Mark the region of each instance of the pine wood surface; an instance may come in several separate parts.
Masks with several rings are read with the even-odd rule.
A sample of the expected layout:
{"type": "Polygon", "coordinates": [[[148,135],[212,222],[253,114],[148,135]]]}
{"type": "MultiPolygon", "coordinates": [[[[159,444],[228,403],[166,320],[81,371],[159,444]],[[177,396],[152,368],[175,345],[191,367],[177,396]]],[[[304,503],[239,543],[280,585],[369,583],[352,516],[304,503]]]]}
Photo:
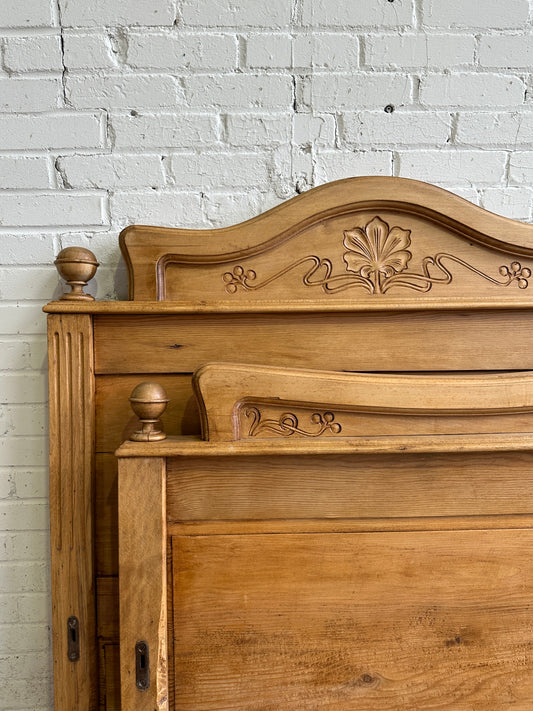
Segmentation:
{"type": "Polygon", "coordinates": [[[123,476],[119,476],[119,525],[120,565],[119,600],[121,621],[133,620],[134,624],[120,624],[121,707],[130,711],[168,708],[167,650],[166,645],[167,607],[166,552],[167,543],[166,532],[165,465],[162,459],[140,459],[129,463],[123,476]],[[135,646],[142,640],[149,648],[150,677],[149,688],[142,690],[137,689],[135,681],[135,646]]]}
{"type": "Polygon", "coordinates": [[[92,322],[90,316],[70,314],[48,316],[49,387],[50,397],[50,507],[52,606],[54,676],[54,700],[56,709],[77,709],[81,711],[92,711],[96,703],[97,662],[95,628],[95,574],[93,557],[94,525],[93,511],[94,501],[94,386],[92,322]],[[67,621],[71,616],[77,617],[79,624],[78,632],[82,653],[78,662],[68,660],[67,621]]]}
{"type": "Polygon", "coordinates": [[[210,363],[200,367],[194,374],[193,385],[200,406],[204,439],[214,442],[245,439],[249,437],[298,437],[381,435],[388,433],[386,422],[392,416],[394,433],[403,435],[478,432],[531,431],[533,411],[533,374],[527,373],[470,374],[420,375],[351,373],[224,363],[210,363]],[[525,413],[529,415],[504,425],[508,413],[525,413]],[[364,416],[373,412],[380,417],[364,416]]]}
{"type": "Polygon", "coordinates": [[[405,179],[357,178],[321,186],[243,224],[215,231],[131,226],[121,236],[133,301],[60,300],[49,304],[51,347],[58,332],[60,360],[51,355],[51,469],[50,476],[56,711],[104,709],[277,709],[353,708],[400,711],[438,707],[452,711],[487,711],[532,708],[530,656],[525,642],[532,624],[525,606],[531,580],[527,557],[532,519],[529,459],[533,448],[529,413],[508,410],[520,392],[502,395],[503,411],[479,414],[479,397],[461,395],[469,414],[439,416],[397,412],[346,412],[340,433],[326,427],[319,437],[279,433],[279,416],[289,413],[306,434],[322,427],[309,400],[261,412],[273,429],[239,442],[200,440],[200,419],[193,400],[191,378],[196,368],[211,361],[344,372],[434,374],[459,379],[472,371],[532,371],[533,227],[493,215],[441,189],[405,179]],[[127,399],[142,380],[160,381],[172,399],[162,420],[169,438],[161,442],[125,443],[118,448],[124,472],[122,545],[119,541],[117,466],[111,453],[137,426],[127,399]],[[131,657],[121,654],[123,697],[120,701],[119,643],[128,649],[147,628],[158,682],[146,693],[131,687],[131,657]],[[245,578],[263,594],[280,577],[280,595],[269,600],[294,633],[289,651],[280,644],[284,637],[256,607],[242,606],[245,578]],[[67,615],[79,614],[83,633],[80,662],[65,660],[67,615]],[[358,587],[350,576],[357,554],[374,597],[358,607],[358,587]],[[295,583],[300,563],[303,577],[318,563],[331,572],[299,587],[295,583]],[[426,603],[435,616],[408,626],[405,615],[426,603]],[[346,613],[338,617],[317,593],[323,583],[346,613]],[[117,636],[119,554],[126,574],[120,576],[123,625],[122,643],[117,636]],[[209,590],[207,582],[234,576],[235,592],[209,590]],[[238,637],[245,613],[262,634],[238,637]],[[81,350],[68,350],[69,336],[81,332],[89,336],[81,350]],[[215,621],[204,650],[198,630],[211,619],[215,621]],[[217,635],[216,619],[227,622],[226,646],[217,635]],[[168,627],[160,624],[165,595],[171,612],[168,627]],[[350,645],[355,627],[370,643],[350,645]],[[201,652],[198,662],[186,654],[185,642],[201,652]],[[379,595],[392,610],[390,619],[379,611],[379,595]],[[404,601],[410,581],[420,597],[404,601]],[[167,482],[160,473],[164,458],[172,471],[167,482]],[[165,552],[173,553],[167,588],[165,552]],[[170,645],[170,668],[164,666],[163,645],[170,645]],[[304,617],[298,616],[299,599],[309,600],[304,617]],[[202,663],[214,663],[212,675],[200,673],[202,663]],[[168,484],[168,507],[163,505],[163,486],[168,484]],[[451,571],[445,582],[438,569],[451,571]],[[146,487],[152,473],[157,487],[146,487]]]}
{"type": "Polygon", "coordinates": [[[202,364],[217,361],[356,372],[371,371],[533,370],[533,338],[529,312],[502,311],[477,313],[419,312],[406,315],[401,313],[359,314],[302,314],[233,316],[227,315],[195,316],[95,316],[95,365],[97,374],[130,373],[192,373],[202,364]]]}
{"type": "Polygon", "coordinates": [[[530,642],[533,569],[529,549],[533,541],[533,531],[476,531],[242,536],[177,536],[173,538],[175,708],[180,711],[294,709],[361,709],[371,711],[441,708],[456,711],[528,710],[531,705],[533,661],[530,642]]]}
{"type": "Polygon", "coordinates": [[[489,452],[480,454],[400,455],[301,455],[249,457],[170,458],[168,462],[167,515],[169,521],[278,520],[353,518],[382,518],[479,515],[533,514],[533,452],[489,452]]]}
{"type": "MultiPolygon", "coordinates": [[[[494,251],[529,257],[533,256],[533,230],[530,226],[494,215],[446,191],[420,182],[397,178],[363,177],[339,181],[318,187],[242,224],[215,230],[190,230],[132,226],[121,232],[120,243],[129,272],[130,298],[160,300],[192,297],[199,301],[224,297],[224,274],[240,268],[242,275],[251,274],[245,300],[253,300],[258,283],[272,277],[302,257],[314,257],[320,264],[313,276],[324,279],[328,272],[324,260],[332,262],[334,276],[339,275],[330,286],[334,289],[345,286],[347,275],[352,286],[369,286],[347,274],[341,260],[344,232],[362,229],[377,217],[387,226],[381,228],[380,240],[384,246],[388,232],[395,228],[393,239],[397,251],[421,250],[418,259],[449,250],[453,256],[470,259],[475,267],[498,273],[498,264],[490,264],[494,251]],[[266,254],[268,267],[264,277],[256,261],[266,254]],[[483,253],[482,262],[476,261],[475,255],[483,253]]],[[[275,296],[286,302],[303,295],[297,278],[284,283],[274,280],[275,296]]],[[[397,269],[404,272],[413,254],[409,252],[397,269]]],[[[482,277],[477,289],[490,294],[490,282],[484,283],[482,277]]],[[[232,301],[238,301],[238,288],[225,291],[232,301]]],[[[356,298],[367,299],[364,289],[358,289],[356,298]]],[[[415,286],[428,285],[423,279],[414,279],[415,286]]],[[[357,266],[352,264],[354,275],[361,276],[357,266]]],[[[333,295],[326,290],[325,300],[333,295]]],[[[390,256],[390,250],[384,249],[385,256],[390,256]]]]}

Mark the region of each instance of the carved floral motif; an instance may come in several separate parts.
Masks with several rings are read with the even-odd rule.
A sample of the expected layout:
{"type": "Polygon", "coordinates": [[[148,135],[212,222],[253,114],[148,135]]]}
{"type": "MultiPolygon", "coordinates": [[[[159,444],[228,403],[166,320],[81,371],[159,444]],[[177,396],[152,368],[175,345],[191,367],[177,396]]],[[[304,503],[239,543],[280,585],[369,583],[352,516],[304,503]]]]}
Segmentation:
{"type": "Polygon", "coordinates": [[[256,407],[249,407],[244,412],[245,416],[251,420],[248,436],[252,437],[257,436],[263,432],[267,432],[285,437],[297,435],[308,437],[318,437],[329,431],[333,434],[339,434],[342,428],[340,424],[334,421],[335,418],[334,413],[328,411],[323,413],[316,412],[311,415],[311,422],[316,428],[310,431],[302,429],[299,425],[298,417],[292,413],[282,413],[278,419],[263,419],[263,413],[256,407]]]}
{"type": "Polygon", "coordinates": [[[222,277],[227,294],[235,294],[240,288],[246,291],[254,291],[262,288],[302,265],[307,265],[302,279],[304,286],[319,286],[325,294],[331,294],[355,287],[362,287],[371,294],[384,294],[394,287],[402,287],[425,293],[431,290],[434,284],[451,284],[453,277],[449,263],[457,264],[495,285],[505,287],[515,282],[520,289],[526,289],[532,273],[530,268],[524,267],[517,261],[499,267],[499,274],[503,279],[494,278],[460,258],[448,253],[439,253],[422,259],[420,271],[409,271],[409,263],[412,259],[410,231],[396,226],[391,227],[377,215],[362,228],[358,226],[344,232],[343,244],[347,251],[343,255],[346,273],[334,274],[331,260],[313,255],[303,257],[262,281],[257,281],[257,275],[255,270],[236,265],[231,272],[225,272],[222,277]]]}
{"type": "Polygon", "coordinates": [[[344,245],[349,251],[345,252],[343,257],[347,270],[355,273],[368,280],[371,293],[383,293],[383,287],[387,280],[406,269],[412,255],[407,249],[410,245],[410,231],[395,227],[389,230],[388,225],[377,216],[362,229],[358,227],[344,232],[344,245]]]}

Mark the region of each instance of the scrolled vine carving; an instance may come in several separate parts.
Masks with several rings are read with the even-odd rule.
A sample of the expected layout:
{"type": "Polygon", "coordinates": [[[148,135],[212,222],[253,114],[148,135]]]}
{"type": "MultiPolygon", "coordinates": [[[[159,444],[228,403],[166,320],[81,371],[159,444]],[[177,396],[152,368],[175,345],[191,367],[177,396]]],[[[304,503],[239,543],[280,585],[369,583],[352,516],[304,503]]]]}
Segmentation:
{"type": "Polygon", "coordinates": [[[420,271],[409,271],[409,263],[412,259],[411,246],[411,231],[395,226],[391,227],[377,215],[362,228],[356,227],[344,231],[343,244],[346,250],[343,255],[346,273],[334,274],[331,259],[310,255],[299,259],[262,281],[258,281],[256,271],[238,264],[229,272],[225,272],[222,277],[227,294],[235,294],[240,288],[246,291],[257,291],[302,265],[306,265],[306,270],[302,278],[303,285],[311,287],[320,287],[325,294],[333,294],[355,287],[361,287],[371,294],[384,294],[394,287],[402,287],[425,293],[436,284],[449,285],[453,280],[449,262],[459,265],[483,279],[497,286],[506,287],[515,282],[520,289],[527,289],[532,271],[517,261],[499,267],[499,274],[503,279],[496,278],[480,270],[457,256],[444,252],[422,258],[420,271]]]}
{"type": "Polygon", "coordinates": [[[251,420],[248,436],[253,437],[257,436],[262,432],[267,431],[279,436],[288,437],[298,435],[306,437],[318,437],[329,431],[333,434],[339,434],[342,429],[341,425],[335,421],[335,414],[329,411],[323,413],[315,412],[311,415],[311,423],[317,428],[313,430],[305,430],[300,427],[298,417],[293,413],[282,413],[278,419],[263,419],[263,413],[256,407],[248,407],[244,412],[245,416],[251,420]]]}

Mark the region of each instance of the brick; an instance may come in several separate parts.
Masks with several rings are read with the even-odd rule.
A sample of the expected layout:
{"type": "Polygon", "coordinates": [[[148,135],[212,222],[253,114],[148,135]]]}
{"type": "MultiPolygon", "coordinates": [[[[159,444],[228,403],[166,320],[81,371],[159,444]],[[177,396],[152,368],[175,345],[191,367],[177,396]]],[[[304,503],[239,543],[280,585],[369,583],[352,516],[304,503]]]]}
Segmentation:
{"type": "Polygon", "coordinates": [[[503,216],[518,220],[531,220],[533,201],[533,189],[526,187],[494,187],[485,189],[482,196],[482,205],[485,209],[503,216]]]}
{"type": "Polygon", "coordinates": [[[206,194],[205,201],[206,214],[210,227],[224,227],[244,221],[253,217],[261,212],[260,205],[259,191],[253,190],[248,192],[233,191],[229,192],[217,191],[210,192],[206,194]]]}
{"type": "Polygon", "coordinates": [[[0,115],[0,131],[2,138],[0,146],[2,150],[43,150],[57,148],[76,148],[80,149],[89,148],[97,148],[103,145],[102,113],[62,112],[31,115],[0,115]]]}
{"type": "Polygon", "coordinates": [[[66,30],[63,34],[64,58],[65,67],[70,70],[89,69],[89,70],[102,69],[116,69],[117,65],[117,60],[112,50],[112,46],[108,35],[101,32],[95,32],[89,33],[70,30],[66,30]]]}
{"type": "Polygon", "coordinates": [[[0,4],[0,27],[8,28],[27,27],[44,27],[53,25],[52,9],[50,0],[25,0],[22,2],[19,0],[3,0],[0,4]]]}
{"type": "Polygon", "coordinates": [[[256,68],[290,68],[292,65],[292,37],[287,34],[262,33],[249,36],[246,41],[246,63],[249,67],[256,68]]]}
{"type": "Polygon", "coordinates": [[[0,625],[19,622],[18,596],[14,595],[0,595],[0,625]]]}
{"type": "Polygon", "coordinates": [[[527,22],[529,14],[529,5],[528,0],[515,0],[511,3],[503,3],[499,0],[485,0],[482,6],[475,2],[466,3],[462,0],[423,0],[422,8],[423,24],[428,27],[449,28],[513,28],[522,29],[527,22]]]}
{"type": "Polygon", "coordinates": [[[337,26],[341,27],[352,26],[368,27],[378,25],[382,28],[404,26],[412,26],[414,18],[413,0],[397,0],[393,3],[381,2],[347,2],[343,0],[303,0],[303,7],[302,18],[304,24],[315,26],[337,26]]]}
{"type": "MultiPolygon", "coordinates": [[[[21,653],[14,655],[2,654],[0,657],[0,663],[6,678],[10,678],[18,676],[24,679],[33,679],[46,677],[50,676],[50,661],[47,649],[45,652],[21,653]]],[[[52,701],[50,705],[46,705],[46,709],[31,709],[31,711],[49,711],[52,707],[52,701]]]]}
{"type": "MultiPolygon", "coordinates": [[[[46,443],[46,439],[43,437],[5,436],[0,438],[0,460],[9,465],[16,466],[20,466],[37,465],[42,466],[46,465],[48,460],[46,443]]],[[[1,513],[0,515],[0,531],[1,529],[1,513]]],[[[23,528],[27,527],[23,524],[23,528]]]]}
{"type": "Polygon", "coordinates": [[[217,116],[213,114],[179,114],[161,111],[156,113],[140,113],[120,115],[112,114],[111,123],[115,148],[119,149],[130,148],[192,148],[201,145],[212,145],[219,142],[219,124],[217,116]]]}
{"type": "Polygon", "coordinates": [[[314,32],[297,35],[294,40],[294,66],[300,68],[308,68],[339,70],[350,70],[359,68],[359,39],[351,33],[318,33],[314,32]]]}
{"type": "Polygon", "coordinates": [[[154,186],[163,186],[165,182],[163,173],[161,156],[144,154],[123,155],[113,154],[111,155],[75,155],[62,157],[57,160],[58,169],[67,185],[73,188],[93,188],[114,189],[119,187],[154,186]]]}
{"type": "Polygon", "coordinates": [[[38,157],[16,156],[16,157],[0,155],[0,189],[35,188],[51,188],[48,161],[44,156],[38,157]]]}
{"type": "Polygon", "coordinates": [[[420,102],[428,106],[444,106],[448,107],[509,106],[515,107],[524,103],[525,84],[516,76],[507,75],[463,73],[452,75],[431,75],[422,78],[420,90],[420,102]]]}
{"type": "Polygon", "coordinates": [[[372,151],[356,152],[338,151],[325,151],[317,154],[315,169],[315,180],[317,184],[359,175],[391,175],[392,169],[392,157],[390,152],[376,152],[372,151]]]}
{"type": "Polygon", "coordinates": [[[7,703],[12,703],[15,698],[17,701],[17,707],[19,710],[23,708],[21,704],[34,710],[38,706],[48,702],[50,683],[40,684],[29,684],[27,680],[13,678],[15,679],[7,679],[0,690],[0,703],[3,709],[8,709],[7,703]]]}
{"type": "Polygon", "coordinates": [[[288,113],[279,114],[269,113],[254,114],[248,113],[246,114],[226,114],[224,118],[225,126],[225,138],[227,143],[233,146],[261,146],[278,145],[282,143],[289,143],[291,137],[292,115],[288,113]]]}
{"type": "Polygon", "coordinates": [[[528,112],[496,112],[459,112],[456,136],[456,142],[478,146],[485,146],[487,145],[508,148],[512,136],[512,146],[533,146],[533,114],[528,112]]]}
{"type": "Polygon", "coordinates": [[[498,182],[504,178],[506,155],[503,151],[407,151],[399,153],[400,176],[436,183],[452,183],[458,186],[466,182],[483,183],[498,182]]]}
{"type": "Polygon", "coordinates": [[[397,68],[411,67],[417,69],[422,67],[449,68],[464,65],[473,64],[476,41],[474,36],[470,35],[449,34],[445,35],[417,34],[409,34],[395,35],[382,33],[378,35],[368,35],[365,40],[365,64],[370,67],[397,68]]]}
{"type": "MultiPolygon", "coordinates": [[[[9,625],[0,626],[0,654],[24,652],[35,650],[38,651],[46,650],[49,645],[49,632],[45,625],[39,624],[20,624],[15,626],[9,625]]],[[[6,568],[4,564],[0,568],[0,591],[3,586],[2,581],[3,577],[10,578],[13,573],[12,568],[6,568]],[[9,575],[6,573],[9,569],[9,575]]],[[[26,580],[31,574],[29,571],[24,578],[22,570],[17,576],[26,586],[31,584],[31,580],[26,580]]],[[[9,700],[12,704],[14,698],[10,692],[8,697],[3,700],[5,701],[9,700]]],[[[16,590],[10,590],[10,592],[16,592],[16,590]]],[[[8,708],[5,704],[2,708],[8,708]]]]}
{"type": "Polygon", "coordinates": [[[509,178],[511,182],[523,184],[531,185],[533,181],[533,152],[521,152],[515,151],[511,153],[510,159],[509,178]]]}
{"type": "Polygon", "coordinates": [[[377,146],[388,146],[392,148],[399,146],[415,146],[419,145],[436,146],[443,146],[451,135],[451,115],[445,112],[425,111],[405,111],[399,110],[389,113],[381,111],[365,111],[354,113],[345,113],[341,116],[340,125],[340,132],[343,140],[350,144],[377,146]]]}
{"type": "Polygon", "coordinates": [[[11,370],[19,370],[29,367],[30,357],[30,348],[29,344],[22,341],[16,341],[0,340],[0,371],[11,370]]]}
{"type": "Polygon", "coordinates": [[[96,194],[68,194],[58,192],[46,194],[7,193],[0,194],[0,226],[29,226],[42,227],[46,226],[103,225],[107,222],[104,213],[105,200],[103,196],[96,194]]]}
{"type": "Polygon", "coordinates": [[[293,102],[292,81],[290,76],[282,75],[253,75],[237,74],[239,75],[201,76],[197,75],[183,78],[187,100],[192,108],[203,108],[212,107],[229,109],[238,108],[270,108],[279,110],[291,107],[293,102]]]}
{"type": "MultiPolygon", "coordinates": [[[[44,499],[48,497],[49,490],[48,485],[48,468],[32,465],[30,470],[18,467],[12,467],[10,477],[14,490],[14,497],[22,499],[44,499]]],[[[47,557],[48,549],[47,534],[25,532],[16,536],[13,547],[13,558],[24,558],[41,559],[47,557]]],[[[40,423],[35,422],[35,430],[41,430],[45,419],[43,412],[40,423]]]]}
{"type": "Polygon", "coordinates": [[[61,7],[61,16],[64,26],[81,27],[109,25],[145,25],[150,26],[173,25],[175,18],[174,4],[172,0],[136,0],[132,2],[128,0],[93,0],[86,2],[67,0],[59,0],[61,7]]]}
{"type": "Polygon", "coordinates": [[[43,403],[47,402],[47,394],[46,379],[42,374],[12,373],[2,375],[2,387],[0,390],[0,403],[43,403]]]}
{"type": "Polygon", "coordinates": [[[330,114],[315,115],[298,113],[294,115],[293,126],[293,138],[295,143],[300,146],[309,146],[313,144],[316,146],[333,148],[336,140],[336,126],[335,117],[330,114]]]}
{"type": "Polygon", "coordinates": [[[19,615],[21,620],[27,623],[39,622],[44,623],[48,623],[50,618],[49,607],[49,600],[47,594],[39,593],[29,593],[20,596],[18,600],[19,615]]]}
{"type": "Polygon", "coordinates": [[[233,26],[238,27],[249,26],[274,28],[287,26],[291,20],[291,4],[285,0],[272,0],[268,3],[259,3],[255,0],[209,0],[185,0],[181,10],[181,20],[186,24],[190,25],[211,27],[216,26],[233,26]]]}
{"type": "MultiPolygon", "coordinates": [[[[5,501],[5,500],[0,503],[0,530],[5,531],[14,531],[47,530],[49,525],[48,516],[48,503],[44,500],[19,500],[5,501]]],[[[13,591],[9,588],[10,582],[5,583],[6,587],[2,588],[2,575],[0,572],[0,592],[9,592],[13,591]]],[[[24,566],[25,569],[34,569],[38,566],[24,566]]],[[[42,583],[39,587],[40,590],[46,589],[42,583]]],[[[2,562],[0,569],[5,565],[2,562]]]]}
{"type": "MultiPolygon", "coordinates": [[[[44,405],[37,405],[0,405],[0,436],[8,433],[20,435],[28,435],[33,436],[46,434],[45,423],[45,410],[44,405]]],[[[15,364],[12,370],[22,370],[20,362],[15,364]]],[[[0,361],[4,370],[6,362],[2,357],[0,361]]],[[[29,343],[23,343],[23,346],[29,351],[29,343]]],[[[46,353],[45,347],[47,342],[44,342],[45,357],[46,353]]],[[[26,355],[26,363],[29,357],[26,355]]],[[[46,365],[46,359],[43,364],[46,365]]]]}
{"type": "Polygon", "coordinates": [[[203,152],[199,154],[182,154],[171,156],[171,170],[177,182],[181,185],[198,188],[219,187],[230,184],[236,187],[267,185],[269,177],[267,159],[264,154],[250,153],[210,153],[203,152]]]}
{"type": "Polygon", "coordinates": [[[3,268],[0,269],[0,298],[8,300],[27,299],[45,300],[49,298],[52,293],[57,280],[57,276],[50,267],[45,267],[29,266],[31,267],[3,268]]]}
{"type": "Polygon", "coordinates": [[[61,89],[59,77],[42,77],[34,78],[26,77],[22,78],[16,77],[4,78],[0,77],[0,111],[17,112],[45,111],[57,108],[61,89]]]}
{"type": "MultiPolygon", "coordinates": [[[[13,560],[30,561],[39,561],[48,558],[49,548],[49,534],[48,525],[42,530],[38,530],[16,531],[13,535],[13,560]]],[[[46,501],[42,500],[40,502],[34,501],[28,501],[28,503],[47,507],[46,501]]]]}
{"type": "MultiPolygon", "coordinates": [[[[30,234],[0,234],[0,264],[5,265],[46,264],[50,265],[55,260],[56,252],[52,236],[48,235],[30,234]]],[[[2,160],[0,156],[0,165],[2,160]]]]}
{"type": "Polygon", "coordinates": [[[33,35],[25,37],[6,37],[4,41],[4,66],[10,71],[17,72],[40,71],[62,71],[60,39],[58,34],[52,35],[33,35]]]}
{"type": "Polygon", "coordinates": [[[95,108],[104,106],[110,108],[161,107],[177,106],[178,94],[175,78],[168,76],[164,76],[109,74],[104,76],[69,75],[66,80],[67,96],[71,104],[77,108],[95,108]]]}
{"type": "Polygon", "coordinates": [[[356,73],[348,76],[343,75],[317,74],[311,77],[308,86],[305,90],[304,99],[308,105],[316,110],[342,111],[344,109],[354,109],[368,107],[383,107],[389,104],[398,105],[410,103],[411,83],[408,76],[400,74],[371,74],[356,73]]]}
{"type": "Polygon", "coordinates": [[[127,46],[127,63],[133,67],[140,68],[180,70],[187,69],[200,69],[221,71],[235,69],[237,65],[237,40],[235,35],[208,33],[156,32],[145,32],[129,32],[127,46]]]}
{"type": "Polygon", "coordinates": [[[136,191],[116,191],[111,198],[111,211],[114,225],[121,225],[136,223],[183,227],[201,227],[203,223],[203,215],[200,196],[196,193],[166,190],[167,191],[151,191],[147,193],[136,191]]]}
{"type": "Polygon", "coordinates": [[[42,308],[41,304],[37,305],[20,303],[6,305],[0,304],[0,332],[3,334],[37,334],[46,332],[46,315],[42,313],[42,308]]]}
{"type": "Polygon", "coordinates": [[[505,35],[490,35],[481,37],[478,56],[480,65],[487,67],[501,67],[505,68],[516,67],[522,67],[529,70],[533,61],[533,36],[530,34],[521,36],[505,35]]]}

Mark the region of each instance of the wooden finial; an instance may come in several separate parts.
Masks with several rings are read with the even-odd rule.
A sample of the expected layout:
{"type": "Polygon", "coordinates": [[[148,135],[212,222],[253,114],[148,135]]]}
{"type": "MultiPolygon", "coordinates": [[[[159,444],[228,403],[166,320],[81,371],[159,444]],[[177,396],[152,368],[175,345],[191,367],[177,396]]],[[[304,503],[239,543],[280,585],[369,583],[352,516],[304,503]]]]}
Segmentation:
{"type": "Polygon", "coordinates": [[[90,250],[80,247],[68,247],[60,251],[54,263],[61,277],[66,280],[67,284],[71,286],[71,291],[63,294],[59,299],[66,300],[94,300],[94,296],[84,293],[83,289],[94,276],[99,265],[94,254],[90,250]]]}
{"type": "Polygon", "coordinates": [[[131,435],[130,440],[135,441],[154,441],[166,439],[166,434],[160,429],[156,428],[159,419],[164,412],[169,401],[165,391],[162,386],[157,383],[151,382],[142,382],[134,388],[129,399],[132,408],[142,424],[142,429],[138,430],[131,435]]]}

